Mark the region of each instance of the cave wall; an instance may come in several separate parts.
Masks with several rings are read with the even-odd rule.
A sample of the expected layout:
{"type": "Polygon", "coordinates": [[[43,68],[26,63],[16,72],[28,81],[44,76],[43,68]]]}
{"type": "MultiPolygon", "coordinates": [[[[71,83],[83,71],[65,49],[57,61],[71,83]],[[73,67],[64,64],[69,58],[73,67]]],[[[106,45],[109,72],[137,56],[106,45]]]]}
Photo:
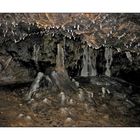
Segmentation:
{"type": "MultiPolygon", "coordinates": [[[[52,26],[46,28],[40,27],[34,22],[33,23],[31,16],[27,17],[21,14],[13,16],[18,17],[20,16],[25,18],[24,21],[18,21],[11,16],[5,14],[1,14],[0,35],[0,84],[15,83],[25,82],[32,81],[38,72],[41,71],[48,74],[54,69],[56,64],[57,44],[61,44],[64,48],[65,62],[65,66],[68,72],[69,76],[74,77],[84,76],[80,73],[82,72],[84,65],[84,57],[88,64],[85,68],[87,72],[87,76],[97,76],[104,75],[118,77],[122,78],[130,82],[135,83],[139,86],[140,65],[139,40],[138,34],[136,37],[137,39],[133,41],[128,45],[125,39],[120,34],[119,38],[110,37],[112,35],[106,35],[109,37],[102,41],[101,35],[96,33],[97,31],[103,33],[99,30],[95,30],[91,22],[91,17],[83,17],[80,19],[74,19],[66,24],[62,27],[52,26]],[[91,27],[95,35],[94,35],[98,41],[92,44],[94,39],[90,37],[92,33],[86,32],[91,30],[91,27]],[[83,54],[86,47],[88,50],[87,55],[83,54]],[[106,74],[107,66],[110,74],[106,74]],[[90,26],[86,31],[85,29],[87,25],[90,26]],[[25,23],[26,19],[31,19],[30,21],[26,22],[25,23]],[[84,23],[79,23],[81,19],[84,23]],[[108,55],[108,48],[110,48],[110,51],[108,55]],[[89,43],[89,39],[92,42],[89,43]]],[[[133,17],[127,16],[135,21],[135,25],[133,25],[133,29],[136,28],[138,33],[139,23],[136,17],[131,15],[133,17]]],[[[114,15],[113,18],[116,18],[122,26],[126,19],[123,16],[123,21],[114,15]]],[[[104,19],[104,14],[100,16],[98,17],[94,15],[97,19],[100,17],[107,21],[109,20],[109,18],[104,19]]],[[[120,26],[122,34],[127,33],[126,29],[125,30],[120,26]]],[[[112,27],[114,26],[114,22],[110,21],[109,22],[112,22],[112,27]]],[[[109,15],[111,20],[112,16],[113,15],[109,15]]],[[[132,25],[129,26],[127,28],[131,28],[132,25]]],[[[129,37],[131,35],[128,33],[129,37]]]]}

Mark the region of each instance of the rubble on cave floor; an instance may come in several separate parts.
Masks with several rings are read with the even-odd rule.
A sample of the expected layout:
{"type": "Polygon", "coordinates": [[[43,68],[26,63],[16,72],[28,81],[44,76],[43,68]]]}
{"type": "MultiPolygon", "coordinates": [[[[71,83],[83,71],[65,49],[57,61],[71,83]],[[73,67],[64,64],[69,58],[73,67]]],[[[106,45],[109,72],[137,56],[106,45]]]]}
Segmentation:
{"type": "MultiPolygon", "coordinates": [[[[1,96],[0,97],[0,126],[30,126],[63,127],[63,126],[67,127],[71,126],[76,127],[81,126],[81,127],[85,126],[89,127],[100,126],[140,126],[140,104],[139,99],[140,101],[140,96],[138,95],[139,89],[138,87],[134,87],[130,84],[118,79],[113,79],[106,77],[95,77],[89,80],[90,83],[80,83],[77,91],[73,94],[68,94],[62,91],[57,91],[53,92],[49,90],[43,88],[38,90],[35,95],[31,100],[27,101],[24,100],[23,95],[25,93],[30,89],[26,88],[21,88],[17,90],[5,91],[0,91],[1,96]]],[[[82,81],[81,79],[78,81],[82,81]]]]}

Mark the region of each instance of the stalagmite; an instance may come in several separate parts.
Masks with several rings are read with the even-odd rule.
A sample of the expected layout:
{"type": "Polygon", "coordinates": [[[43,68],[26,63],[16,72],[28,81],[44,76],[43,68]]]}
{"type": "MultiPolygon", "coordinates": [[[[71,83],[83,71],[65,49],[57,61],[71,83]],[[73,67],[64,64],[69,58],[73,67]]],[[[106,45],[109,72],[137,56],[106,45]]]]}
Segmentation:
{"type": "Polygon", "coordinates": [[[64,105],[66,99],[65,94],[66,93],[62,92],[60,93],[61,101],[61,105],[64,105]]]}
{"type": "Polygon", "coordinates": [[[96,54],[94,51],[92,55],[91,52],[92,52],[89,47],[85,47],[84,49],[83,58],[83,67],[81,72],[81,76],[85,77],[92,76],[96,76],[97,75],[96,68],[96,54]]]}
{"type": "Polygon", "coordinates": [[[56,89],[59,90],[69,93],[71,93],[71,92],[76,90],[76,86],[74,84],[70,79],[68,74],[65,68],[64,59],[65,58],[64,55],[64,50],[62,46],[60,45],[62,44],[58,44],[57,46],[57,50],[56,63],[55,71],[52,71],[51,76],[52,81],[54,84],[55,89],[54,87],[55,91],[56,89]]]}
{"type": "Polygon", "coordinates": [[[126,54],[127,59],[131,62],[132,62],[132,56],[130,52],[125,52],[126,54]]]}
{"type": "Polygon", "coordinates": [[[51,74],[52,77],[55,82],[55,84],[59,87],[57,88],[61,88],[60,81],[59,80],[60,78],[58,77],[60,77],[56,71],[53,71],[51,74]]]}
{"type": "Polygon", "coordinates": [[[106,91],[105,87],[102,87],[102,96],[104,99],[106,92],[106,91]]]}
{"type": "Polygon", "coordinates": [[[39,84],[44,75],[42,72],[39,72],[37,75],[37,76],[33,82],[31,86],[30,91],[25,97],[25,100],[30,100],[32,96],[34,93],[35,92],[38,90],[39,86],[39,84]]]}
{"type": "Polygon", "coordinates": [[[79,89],[79,93],[78,96],[80,100],[80,101],[84,101],[84,93],[82,89],[79,89]]]}
{"type": "Polygon", "coordinates": [[[52,81],[48,75],[45,76],[46,81],[48,81],[48,87],[52,87],[53,84],[52,81]]]}
{"type": "Polygon", "coordinates": [[[105,75],[109,77],[111,76],[111,74],[110,67],[113,59],[112,56],[112,49],[107,47],[105,49],[105,54],[106,64],[106,68],[105,75]]]}
{"type": "Polygon", "coordinates": [[[65,116],[66,115],[68,114],[68,108],[64,107],[65,108],[60,108],[60,113],[65,116]]]}

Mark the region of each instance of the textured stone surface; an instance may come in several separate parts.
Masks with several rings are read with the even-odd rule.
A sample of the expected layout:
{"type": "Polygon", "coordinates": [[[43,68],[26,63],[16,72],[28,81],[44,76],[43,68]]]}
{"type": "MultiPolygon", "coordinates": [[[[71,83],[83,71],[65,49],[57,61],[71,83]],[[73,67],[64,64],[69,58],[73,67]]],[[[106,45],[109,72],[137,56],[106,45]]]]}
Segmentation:
{"type": "MultiPolygon", "coordinates": [[[[83,61],[82,63],[84,49],[83,44],[86,48],[88,46],[92,48],[100,48],[100,50],[91,49],[91,51],[96,52],[96,65],[93,71],[97,71],[95,75],[105,74],[106,70],[107,72],[106,63],[107,61],[104,55],[105,52],[104,47],[111,47],[112,53],[112,62],[109,67],[112,76],[118,76],[128,80],[128,75],[131,75],[132,81],[138,83],[140,78],[133,74],[139,75],[140,71],[140,67],[139,65],[140,61],[139,40],[139,33],[140,29],[139,25],[139,14],[83,14],[44,14],[46,13],[38,14],[2,14],[1,12],[0,17],[0,58],[1,56],[0,65],[0,69],[3,73],[0,78],[0,82],[6,77],[16,77],[14,78],[10,78],[16,81],[19,81],[18,77],[24,81],[28,81],[35,77],[38,71],[44,72],[48,74],[53,70],[56,64],[57,45],[58,43],[64,47],[65,55],[65,66],[68,71],[69,75],[74,76],[80,76],[83,65],[83,61]],[[9,70],[14,68],[10,65],[15,65],[15,70],[9,70]],[[8,76],[4,74],[8,68],[8,76]],[[131,58],[131,62],[127,55],[127,53],[131,58]],[[24,74],[16,74],[19,72],[24,74]],[[2,68],[7,67],[6,70],[2,68]]],[[[91,52],[91,56],[94,54],[91,52]]]]}
{"type": "Polygon", "coordinates": [[[0,121],[2,126],[139,126],[140,96],[140,37],[139,39],[140,25],[139,14],[102,14],[97,13],[95,14],[62,14],[49,14],[45,13],[39,14],[15,14],[1,14],[0,15],[0,114],[0,121]],[[30,99],[26,101],[22,98],[30,93],[31,93],[30,99]],[[38,77],[40,73],[44,76],[38,77]],[[16,118],[15,122],[12,118],[16,118]]]}

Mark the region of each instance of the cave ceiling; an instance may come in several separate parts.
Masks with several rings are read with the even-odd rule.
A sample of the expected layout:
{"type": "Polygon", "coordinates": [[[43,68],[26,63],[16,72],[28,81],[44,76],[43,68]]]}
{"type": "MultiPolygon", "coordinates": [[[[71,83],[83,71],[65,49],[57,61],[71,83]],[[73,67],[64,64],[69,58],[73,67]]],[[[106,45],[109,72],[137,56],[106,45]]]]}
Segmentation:
{"type": "Polygon", "coordinates": [[[123,47],[132,49],[132,44],[135,44],[133,49],[138,49],[140,45],[139,40],[140,42],[140,36],[139,38],[140,30],[140,14],[129,14],[103,13],[8,13],[1,13],[0,16],[0,25],[2,28],[1,35],[4,36],[9,37],[14,40],[18,42],[31,34],[36,34],[41,33],[43,34],[50,33],[54,34],[58,32],[62,32],[65,36],[70,37],[68,38],[79,36],[82,38],[82,42],[87,44],[92,47],[96,49],[100,48],[101,46],[105,46],[107,45],[112,46],[116,46],[119,44],[123,44],[123,47]],[[18,29],[16,28],[21,28],[20,33],[18,29]]]}

